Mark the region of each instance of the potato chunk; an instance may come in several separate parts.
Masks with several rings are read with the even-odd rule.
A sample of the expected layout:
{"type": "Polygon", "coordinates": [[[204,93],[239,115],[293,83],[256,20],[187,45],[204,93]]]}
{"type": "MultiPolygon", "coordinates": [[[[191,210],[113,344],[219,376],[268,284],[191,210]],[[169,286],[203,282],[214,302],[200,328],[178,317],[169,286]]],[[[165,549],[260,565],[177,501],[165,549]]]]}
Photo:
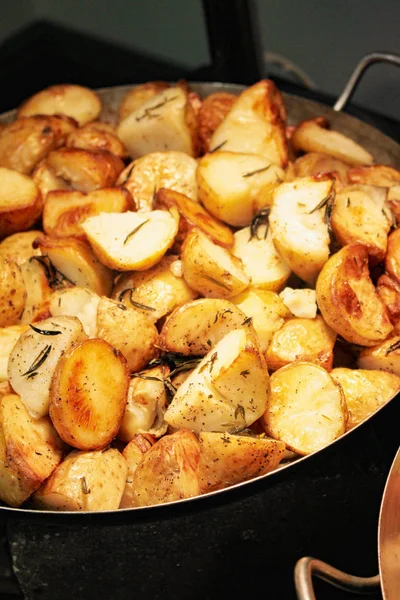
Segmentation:
{"type": "Polygon", "coordinates": [[[8,381],[8,363],[10,354],[14,346],[22,333],[28,329],[28,325],[16,325],[12,326],[0,328],[0,383],[8,381]]]}
{"type": "Polygon", "coordinates": [[[18,507],[49,477],[62,458],[63,444],[51,424],[49,419],[45,417],[36,421],[30,416],[18,395],[12,394],[3,396],[0,400],[0,499],[12,507],[18,507]]]}
{"type": "Polygon", "coordinates": [[[210,142],[215,131],[227,115],[232,107],[237,97],[232,94],[224,92],[218,92],[211,94],[204,99],[201,105],[198,116],[199,136],[203,153],[206,153],[210,151],[210,142]]]}
{"type": "Polygon", "coordinates": [[[128,115],[137,110],[146,102],[163,91],[169,88],[169,83],[164,81],[153,81],[135,86],[124,95],[118,109],[118,120],[121,121],[125,119],[128,115]]]}
{"type": "Polygon", "coordinates": [[[346,430],[350,430],[370,416],[377,410],[391,399],[400,389],[400,377],[391,373],[386,373],[379,370],[370,370],[339,368],[331,370],[331,376],[336,382],[340,384],[344,393],[348,412],[348,418],[346,430]]]}
{"type": "Polygon", "coordinates": [[[25,262],[29,260],[34,256],[37,256],[41,254],[40,249],[33,247],[33,242],[39,237],[43,235],[40,230],[31,230],[13,234],[7,237],[0,242],[0,256],[10,259],[20,266],[25,262]]]}
{"type": "Polygon", "coordinates": [[[70,445],[81,450],[90,450],[103,448],[108,445],[117,434],[125,407],[130,377],[126,362],[122,355],[105,340],[97,339],[88,339],[69,349],[58,362],[51,385],[49,415],[61,438],[70,445]]]}
{"type": "Polygon", "coordinates": [[[122,159],[127,158],[127,151],[123,144],[118,138],[116,134],[108,130],[100,129],[96,123],[91,123],[70,133],[66,141],[66,146],[90,150],[105,150],[122,159]]]}
{"type": "Polygon", "coordinates": [[[285,305],[295,317],[314,319],[317,314],[316,291],[313,289],[306,288],[302,289],[294,289],[286,286],[279,295],[285,305]]]}
{"type": "Polygon", "coordinates": [[[125,459],[117,449],[111,448],[104,451],[71,451],[49,478],[34,494],[33,499],[36,506],[41,509],[55,511],[86,511],[90,512],[112,510],[118,509],[124,489],[127,472],[127,465],[125,459]]]}
{"type": "Polygon", "coordinates": [[[271,376],[271,396],[263,418],[265,430],[271,436],[284,442],[288,448],[301,455],[306,455],[321,449],[344,433],[347,419],[345,400],[342,390],[322,367],[306,362],[295,362],[280,369],[271,376]]]}
{"type": "Polygon", "coordinates": [[[396,335],[388,338],[375,346],[363,349],[359,354],[357,363],[360,369],[381,370],[400,376],[400,335],[396,335]]]}
{"type": "Polygon", "coordinates": [[[371,185],[372,186],[376,186],[389,188],[400,184],[400,171],[388,165],[374,165],[368,166],[355,167],[349,170],[348,175],[348,179],[350,183],[371,185]]]}
{"type": "Polygon", "coordinates": [[[18,323],[24,310],[26,301],[27,293],[23,276],[20,267],[14,262],[0,256],[0,328],[18,323]]]}
{"type": "Polygon", "coordinates": [[[24,231],[30,228],[40,216],[42,209],[42,197],[40,192],[34,182],[29,177],[10,169],[0,167],[0,240],[14,233],[24,231]]]}
{"type": "Polygon", "coordinates": [[[71,316],[79,319],[87,336],[91,338],[96,337],[97,329],[97,310],[100,298],[97,294],[86,288],[82,288],[78,286],[74,286],[69,288],[54,291],[49,300],[49,309],[52,316],[71,316]]]}
{"type": "Polygon", "coordinates": [[[143,457],[144,453],[148,451],[152,446],[156,440],[149,435],[136,434],[132,440],[132,441],[127,444],[122,453],[127,463],[128,469],[124,491],[121,500],[119,508],[132,508],[134,505],[134,484],[133,477],[136,470],[143,457]]]}
{"type": "Polygon", "coordinates": [[[21,266],[21,271],[27,293],[23,312],[21,316],[21,323],[34,323],[50,316],[49,311],[49,301],[52,290],[49,283],[48,274],[44,265],[40,262],[35,260],[25,262],[21,266]]]}
{"type": "Polygon", "coordinates": [[[88,88],[77,85],[54,85],[40,91],[29,98],[22,104],[18,110],[18,118],[34,115],[57,115],[62,114],[71,117],[77,121],[80,126],[94,120],[99,116],[102,107],[101,102],[97,94],[88,88]]]}
{"type": "Polygon", "coordinates": [[[321,271],[316,284],[317,302],[323,317],[328,325],[349,342],[365,346],[373,346],[387,338],[393,328],[390,322],[385,306],[377,293],[369,275],[368,258],[368,247],[360,243],[354,243],[346,246],[336,253],[332,255],[321,271]]]}
{"type": "Polygon", "coordinates": [[[349,165],[338,159],[326,154],[311,152],[296,159],[293,166],[294,172],[294,177],[307,177],[317,175],[321,173],[331,173],[334,175],[336,182],[336,190],[339,191],[340,189],[348,184],[347,174],[350,168],[349,165]]]}
{"type": "Polygon", "coordinates": [[[135,506],[146,506],[166,503],[193,497],[200,494],[198,474],[198,466],[200,458],[200,445],[196,436],[190,431],[183,429],[173,434],[167,435],[158,440],[144,455],[133,476],[133,493],[135,506]]]}
{"type": "Polygon", "coordinates": [[[199,468],[200,488],[201,494],[224,488],[265,474],[275,469],[284,456],[285,444],[279,441],[265,438],[237,435],[230,435],[229,433],[201,432],[199,436],[200,446],[200,459],[199,468]]]}

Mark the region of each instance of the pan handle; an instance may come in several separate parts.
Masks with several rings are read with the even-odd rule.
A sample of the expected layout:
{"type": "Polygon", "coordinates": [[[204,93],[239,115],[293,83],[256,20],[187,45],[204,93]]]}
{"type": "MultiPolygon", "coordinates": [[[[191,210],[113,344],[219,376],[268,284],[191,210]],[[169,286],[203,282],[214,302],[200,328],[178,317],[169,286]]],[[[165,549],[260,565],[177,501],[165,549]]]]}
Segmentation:
{"type": "Polygon", "coordinates": [[[371,594],[379,591],[380,585],[380,579],[379,575],[372,577],[358,577],[347,574],[335,568],[320,560],[310,557],[303,557],[297,563],[295,569],[295,584],[298,600],[316,600],[313,587],[312,578],[313,575],[345,591],[362,594],[371,594]]]}
{"type": "Polygon", "coordinates": [[[372,52],[372,53],[365,55],[359,62],[347,82],[341,94],[332,108],[336,111],[341,111],[346,105],[353,95],[363,74],[367,69],[371,65],[378,62],[385,62],[396,65],[400,67],[400,56],[395,54],[384,52],[372,52]]]}

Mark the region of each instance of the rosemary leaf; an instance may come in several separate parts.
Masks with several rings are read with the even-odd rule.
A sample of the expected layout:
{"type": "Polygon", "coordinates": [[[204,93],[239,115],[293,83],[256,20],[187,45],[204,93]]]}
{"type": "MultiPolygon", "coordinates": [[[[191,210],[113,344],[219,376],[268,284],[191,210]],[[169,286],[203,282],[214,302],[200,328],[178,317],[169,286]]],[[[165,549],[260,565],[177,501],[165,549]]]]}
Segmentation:
{"type": "Polygon", "coordinates": [[[259,241],[258,233],[258,229],[263,223],[266,227],[264,235],[264,239],[266,239],[268,233],[269,225],[269,220],[270,208],[264,208],[255,215],[252,220],[250,226],[250,237],[248,241],[251,241],[255,236],[259,241]]]}
{"type": "Polygon", "coordinates": [[[235,419],[236,419],[240,416],[245,422],[245,410],[243,406],[241,405],[237,405],[234,415],[235,419]]]}
{"type": "Polygon", "coordinates": [[[203,277],[213,283],[220,287],[221,287],[229,291],[231,291],[231,288],[229,287],[224,283],[217,280],[206,274],[203,274],[203,277]]]}
{"type": "Polygon", "coordinates": [[[90,490],[87,485],[86,479],[83,475],[83,477],[81,477],[81,488],[83,493],[87,495],[88,494],[90,494],[90,490]]]}
{"type": "Polygon", "coordinates": [[[400,340],[398,340],[398,341],[394,343],[386,350],[385,354],[386,356],[390,353],[395,351],[396,350],[400,348],[400,340]]]}
{"type": "Polygon", "coordinates": [[[259,173],[267,171],[272,165],[270,163],[268,166],[261,168],[255,170],[244,174],[244,175],[241,176],[244,178],[250,177],[259,173]]]}
{"type": "Polygon", "coordinates": [[[332,192],[330,192],[327,196],[316,205],[308,214],[311,214],[319,210],[325,206],[332,198],[332,192]]]}
{"type": "Polygon", "coordinates": [[[44,363],[48,356],[52,348],[52,346],[50,345],[46,345],[26,372],[21,375],[24,376],[29,375],[35,371],[44,363]]]}
{"type": "Polygon", "coordinates": [[[32,330],[39,334],[47,336],[55,336],[61,334],[62,334],[62,332],[57,330],[56,331],[52,330],[48,330],[40,329],[31,324],[29,325],[32,330]]]}
{"type": "Polygon", "coordinates": [[[228,140],[226,140],[224,141],[214,148],[210,150],[209,149],[209,153],[213,153],[219,150],[226,144],[228,140]]]}
{"type": "Polygon", "coordinates": [[[141,223],[128,234],[124,240],[123,245],[125,245],[133,235],[143,227],[149,220],[150,219],[147,219],[141,223]]]}

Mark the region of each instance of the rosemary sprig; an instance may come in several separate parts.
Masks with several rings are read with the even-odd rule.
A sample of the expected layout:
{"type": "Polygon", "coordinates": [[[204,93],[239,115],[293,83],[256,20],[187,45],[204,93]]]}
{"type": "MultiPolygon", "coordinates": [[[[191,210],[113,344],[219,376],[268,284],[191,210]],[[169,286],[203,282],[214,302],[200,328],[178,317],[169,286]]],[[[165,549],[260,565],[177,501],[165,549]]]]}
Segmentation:
{"type": "Polygon", "coordinates": [[[39,354],[35,360],[26,372],[21,375],[24,376],[29,375],[35,371],[44,363],[48,356],[52,348],[52,346],[50,345],[46,345],[39,354]]]}
{"type": "Polygon", "coordinates": [[[220,287],[221,287],[229,291],[231,291],[231,288],[229,287],[224,283],[219,281],[208,275],[203,273],[203,277],[213,283],[220,287]]]}
{"type": "Polygon", "coordinates": [[[395,351],[396,350],[400,348],[400,340],[398,340],[398,341],[394,343],[386,350],[385,355],[386,356],[390,353],[395,351]]]}
{"type": "Polygon", "coordinates": [[[149,107],[145,109],[143,115],[136,117],[136,121],[138,122],[144,119],[145,118],[150,118],[148,119],[154,118],[159,116],[161,115],[152,114],[151,111],[164,106],[168,103],[176,99],[177,97],[178,96],[174,96],[170,98],[167,98],[164,100],[153,106],[149,107]]]}
{"type": "Polygon", "coordinates": [[[130,291],[130,296],[129,300],[132,305],[137,308],[148,311],[153,311],[157,310],[153,307],[148,306],[133,300],[132,296],[134,291],[135,291],[135,288],[127,288],[123,290],[119,294],[118,298],[120,302],[121,301],[126,293],[130,291]]]}
{"type": "Polygon", "coordinates": [[[86,479],[83,475],[83,477],[81,477],[81,488],[83,493],[87,495],[88,494],[90,494],[90,489],[88,488],[86,479]]]}
{"type": "Polygon", "coordinates": [[[245,410],[243,406],[241,405],[237,405],[234,415],[235,419],[236,419],[240,416],[245,422],[245,410]]]}
{"type": "Polygon", "coordinates": [[[330,202],[332,201],[332,198],[334,198],[334,193],[331,191],[328,195],[319,202],[308,214],[312,214],[322,208],[330,202]]]}
{"type": "Polygon", "coordinates": [[[64,286],[65,286],[65,281],[73,286],[76,284],[54,267],[47,255],[42,256],[34,256],[29,259],[29,261],[35,260],[41,264],[45,270],[45,275],[48,281],[49,286],[57,289],[64,286]]]}
{"type": "Polygon", "coordinates": [[[147,219],[141,223],[136,227],[128,234],[124,240],[123,245],[125,245],[133,235],[141,229],[149,220],[150,219],[147,219]]]}
{"type": "Polygon", "coordinates": [[[258,234],[258,230],[263,223],[266,227],[265,228],[264,239],[266,239],[268,233],[269,227],[269,222],[270,208],[266,207],[258,212],[253,218],[250,225],[250,237],[248,241],[251,241],[254,237],[259,240],[258,234]]]}
{"type": "Polygon", "coordinates": [[[210,150],[209,149],[209,153],[213,153],[219,150],[226,144],[228,140],[225,140],[222,142],[214,148],[210,150]]]}
{"type": "Polygon", "coordinates": [[[28,326],[34,331],[39,334],[47,336],[55,336],[61,334],[62,334],[62,332],[57,330],[48,330],[40,329],[31,324],[28,326]]]}
{"type": "Polygon", "coordinates": [[[241,176],[244,178],[250,177],[259,173],[267,171],[272,165],[270,164],[265,167],[254,170],[250,172],[248,172],[241,176]]]}

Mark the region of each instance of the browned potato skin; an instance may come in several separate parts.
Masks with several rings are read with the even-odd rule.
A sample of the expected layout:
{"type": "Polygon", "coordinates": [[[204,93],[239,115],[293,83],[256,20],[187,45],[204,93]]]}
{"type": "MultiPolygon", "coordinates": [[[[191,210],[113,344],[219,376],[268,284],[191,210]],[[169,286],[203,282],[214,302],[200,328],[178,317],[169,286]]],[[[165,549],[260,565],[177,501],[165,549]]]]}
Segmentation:
{"type": "Polygon", "coordinates": [[[384,265],[386,273],[393,279],[398,283],[400,283],[400,229],[396,229],[388,236],[388,240],[387,251],[384,265]]]}
{"type": "MultiPolygon", "coordinates": [[[[0,208],[0,240],[1,240],[10,235],[27,230],[33,226],[40,216],[43,208],[43,201],[41,193],[37,187],[31,191],[34,192],[29,202],[23,205],[13,206],[12,202],[13,198],[10,198],[10,204],[0,208]]],[[[22,177],[28,177],[21,174],[22,177]]],[[[0,179],[0,187],[1,185],[1,177],[0,179]]]]}
{"type": "Polygon", "coordinates": [[[385,305],[389,315],[389,317],[394,327],[395,332],[400,333],[400,284],[384,273],[377,281],[377,292],[385,305]]]}
{"type": "Polygon", "coordinates": [[[0,327],[5,327],[18,323],[24,309],[26,300],[26,289],[20,267],[14,262],[0,256],[0,327]]]}
{"type": "Polygon", "coordinates": [[[43,199],[45,199],[48,192],[55,190],[70,190],[72,189],[68,182],[60,177],[57,177],[50,168],[46,165],[46,161],[45,159],[39,163],[31,175],[33,181],[36,185],[40,192],[43,199]]]}
{"type": "Polygon", "coordinates": [[[152,448],[145,453],[133,476],[133,492],[135,506],[147,506],[180,500],[196,496],[200,494],[198,471],[200,456],[200,444],[195,434],[187,429],[181,429],[175,433],[164,436],[154,444],[152,448]]]}
{"type": "Polygon", "coordinates": [[[155,443],[155,438],[149,434],[136,434],[133,438],[125,447],[122,454],[126,461],[128,466],[128,472],[126,480],[124,492],[120,504],[119,508],[132,508],[134,505],[134,494],[133,477],[136,470],[144,455],[155,443]]]}
{"type": "Polygon", "coordinates": [[[391,187],[400,184],[400,171],[387,165],[373,165],[371,166],[362,166],[351,168],[348,172],[348,181],[351,183],[358,183],[378,186],[381,187],[391,187]]]}
{"type": "Polygon", "coordinates": [[[335,188],[337,192],[348,183],[347,176],[350,167],[342,161],[326,154],[310,152],[296,159],[293,165],[293,177],[300,177],[313,176],[322,173],[333,173],[336,179],[335,188]]]}
{"type": "Polygon", "coordinates": [[[118,120],[121,121],[127,117],[130,114],[138,109],[141,105],[169,87],[169,83],[164,81],[153,81],[138,85],[137,85],[124,96],[119,106],[118,113],[118,120]]]}
{"type": "Polygon", "coordinates": [[[105,150],[122,159],[128,158],[127,151],[124,145],[115,134],[109,131],[99,129],[97,125],[89,124],[72,132],[71,132],[66,141],[66,146],[91,150],[105,150]]]}
{"type": "Polygon", "coordinates": [[[201,105],[198,116],[199,136],[201,145],[202,153],[206,153],[210,151],[210,142],[213,134],[230,110],[237,97],[233,94],[222,92],[217,92],[204,99],[201,105]]]}
{"type": "Polygon", "coordinates": [[[103,448],[109,444],[117,434],[124,412],[130,378],[130,374],[125,360],[121,353],[103,339],[89,339],[74,346],[62,356],[55,370],[50,390],[50,402],[49,415],[60,437],[71,446],[83,450],[93,450],[103,448]]]}
{"type": "Polygon", "coordinates": [[[23,117],[6,126],[0,134],[0,166],[15,170],[23,174],[29,175],[37,164],[51,151],[62,146],[65,142],[67,137],[76,127],[76,122],[68,117],[58,116],[46,116],[39,115],[30,117],[23,117]]]}
{"type": "Polygon", "coordinates": [[[40,255],[40,248],[33,248],[33,242],[44,234],[39,230],[28,230],[30,231],[21,232],[10,235],[0,242],[0,255],[6,258],[13,260],[16,264],[20,265],[29,260],[31,257],[40,255]]]}
{"type": "Polygon", "coordinates": [[[86,194],[76,191],[53,190],[48,193],[45,200],[42,217],[44,231],[47,235],[57,237],[75,237],[82,240],[87,240],[86,235],[80,224],[89,217],[105,212],[121,213],[130,210],[134,210],[134,203],[130,192],[122,187],[104,188],[86,194]]]}

